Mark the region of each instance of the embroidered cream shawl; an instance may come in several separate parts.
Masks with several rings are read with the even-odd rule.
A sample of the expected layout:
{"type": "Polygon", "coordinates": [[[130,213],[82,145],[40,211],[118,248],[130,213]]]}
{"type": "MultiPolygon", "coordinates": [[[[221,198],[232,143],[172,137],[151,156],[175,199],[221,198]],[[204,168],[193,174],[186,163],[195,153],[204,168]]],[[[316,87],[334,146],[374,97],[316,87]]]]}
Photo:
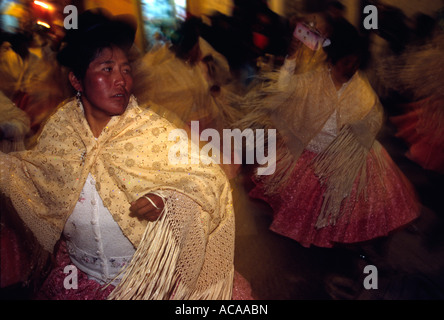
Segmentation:
{"type": "MultiPolygon", "coordinates": [[[[171,165],[168,160],[168,151],[175,141],[168,141],[168,134],[176,127],[149,108],[140,108],[136,100],[132,98],[126,111],[122,116],[113,117],[98,139],[94,138],[80,106],[73,100],[67,102],[49,119],[34,149],[9,155],[1,154],[0,163],[2,168],[9,168],[8,172],[2,172],[1,190],[8,195],[25,224],[31,229],[42,246],[51,253],[60,237],[65,223],[73,209],[89,173],[95,178],[99,194],[126,236],[138,249],[120,287],[115,290],[112,297],[116,299],[230,299],[232,290],[234,245],[234,217],[230,183],[218,165],[186,164],[171,165]],[[198,215],[177,209],[172,213],[166,211],[161,220],[151,223],[131,217],[129,213],[130,203],[151,191],[172,190],[185,194],[200,205],[202,214],[198,215]]],[[[190,152],[189,158],[199,156],[190,152]]]]}

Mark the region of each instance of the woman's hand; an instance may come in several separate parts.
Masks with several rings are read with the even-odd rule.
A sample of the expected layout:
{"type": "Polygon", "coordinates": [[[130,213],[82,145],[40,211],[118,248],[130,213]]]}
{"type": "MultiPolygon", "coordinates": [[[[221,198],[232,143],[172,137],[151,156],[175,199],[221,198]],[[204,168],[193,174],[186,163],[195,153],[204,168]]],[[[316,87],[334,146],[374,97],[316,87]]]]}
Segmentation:
{"type": "Polygon", "coordinates": [[[164,207],[164,203],[162,198],[154,194],[148,194],[131,203],[130,209],[131,215],[140,219],[144,219],[150,221],[156,221],[159,217],[162,212],[164,207]],[[147,198],[151,199],[150,202],[147,198]]]}

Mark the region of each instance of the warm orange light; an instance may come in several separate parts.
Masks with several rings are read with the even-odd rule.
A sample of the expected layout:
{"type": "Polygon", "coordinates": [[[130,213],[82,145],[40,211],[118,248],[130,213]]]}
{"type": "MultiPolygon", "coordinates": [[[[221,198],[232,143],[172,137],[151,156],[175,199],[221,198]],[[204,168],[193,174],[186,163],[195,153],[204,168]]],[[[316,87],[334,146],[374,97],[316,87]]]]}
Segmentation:
{"type": "Polygon", "coordinates": [[[50,27],[51,26],[47,23],[39,20],[38,19],[37,24],[49,29],[50,27]]]}
{"type": "Polygon", "coordinates": [[[34,1],[34,4],[44,8],[44,9],[49,10],[53,10],[53,7],[50,5],[44,2],[40,1],[34,1]]]}

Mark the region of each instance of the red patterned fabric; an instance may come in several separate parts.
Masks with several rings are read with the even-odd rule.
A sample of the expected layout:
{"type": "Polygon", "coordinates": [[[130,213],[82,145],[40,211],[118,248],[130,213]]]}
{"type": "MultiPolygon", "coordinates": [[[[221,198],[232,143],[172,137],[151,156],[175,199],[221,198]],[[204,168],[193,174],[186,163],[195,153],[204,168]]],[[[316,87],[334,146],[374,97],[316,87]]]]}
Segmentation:
{"type": "MultiPolygon", "coordinates": [[[[64,282],[70,272],[65,273],[65,267],[72,264],[67,250],[66,243],[62,241],[56,255],[56,265],[46,280],[36,297],[37,300],[105,300],[115,287],[111,285],[100,285],[97,281],[88,279],[88,276],[82,271],[77,269],[78,275],[78,289],[65,289],[64,282]]],[[[250,284],[242,275],[235,271],[233,293],[232,300],[253,300],[252,290],[250,284]]]]}
{"type": "Polygon", "coordinates": [[[252,293],[252,289],[248,280],[244,278],[241,274],[236,271],[235,272],[233,284],[233,291],[232,300],[255,300],[255,299],[252,293]]]}
{"type": "Polygon", "coordinates": [[[69,272],[65,273],[65,267],[72,264],[69,256],[65,242],[60,242],[59,248],[56,254],[56,265],[44,283],[36,297],[37,300],[105,300],[114,288],[112,285],[108,286],[101,285],[97,281],[89,279],[85,272],[77,269],[78,289],[65,289],[64,281],[70,274],[69,272]]]}
{"type": "Polygon", "coordinates": [[[256,186],[250,193],[251,197],[264,200],[270,204],[274,212],[274,216],[270,229],[277,233],[295,240],[305,247],[313,245],[321,247],[332,247],[337,243],[356,243],[387,235],[392,231],[408,223],[417,218],[419,211],[417,199],[414,189],[406,178],[394,163],[386,151],[382,148],[380,157],[384,161],[385,172],[381,171],[373,150],[369,153],[366,164],[368,184],[363,194],[357,196],[357,180],[355,183],[351,194],[352,204],[348,210],[343,207],[344,214],[335,225],[317,229],[315,225],[322,206],[324,189],[308,164],[309,164],[316,154],[305,150],[298,161],[288,184],[278,195],[271,197],[265,196],[263,185],[258,181],[254,179],[256,186]]]}

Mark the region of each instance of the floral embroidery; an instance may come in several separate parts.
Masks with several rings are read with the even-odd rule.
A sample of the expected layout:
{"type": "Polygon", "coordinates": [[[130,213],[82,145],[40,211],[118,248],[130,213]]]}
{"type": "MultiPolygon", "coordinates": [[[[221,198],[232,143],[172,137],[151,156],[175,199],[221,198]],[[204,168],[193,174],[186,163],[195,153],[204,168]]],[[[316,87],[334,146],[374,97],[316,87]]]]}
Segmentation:
{"type": "Polygon", "coordinates": [[[161,150],[159,145],[154,145],[151,150],[153,153],[159,153],[160,151],[161,150]]]}
{"type": "Polygon", "coordinates": [[[126,151],[130,152],[131,151],[134,149],[134,145],[131,143],[126,143],[124,147],[126,151]]]}
{"type": "Polygon", "coordinates": [[[131,167],[133,167],[135,165],[135,161],[132,159],[127,159],[125,162],[126,166],[131,167]]]}

